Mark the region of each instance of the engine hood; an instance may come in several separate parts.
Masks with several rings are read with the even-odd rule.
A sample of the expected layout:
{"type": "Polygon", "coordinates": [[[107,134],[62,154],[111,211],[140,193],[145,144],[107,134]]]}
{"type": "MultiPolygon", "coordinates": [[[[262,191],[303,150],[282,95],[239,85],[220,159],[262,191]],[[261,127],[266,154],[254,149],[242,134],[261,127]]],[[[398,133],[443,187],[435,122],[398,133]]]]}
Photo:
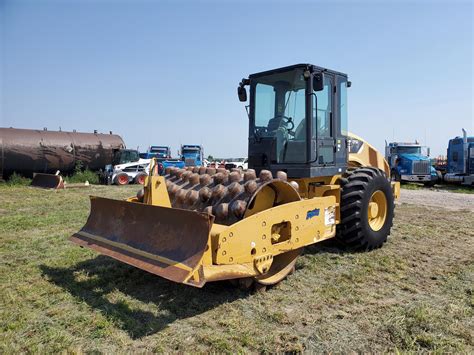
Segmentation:
{"type": "Polygon", "coordinates": [[[399,158],[412,162],[415,161],[429,161],[430,159],[430,158],[423,155],[417,154],[405,154],[401,153],[403,154],[399,154],[399,158]]]}

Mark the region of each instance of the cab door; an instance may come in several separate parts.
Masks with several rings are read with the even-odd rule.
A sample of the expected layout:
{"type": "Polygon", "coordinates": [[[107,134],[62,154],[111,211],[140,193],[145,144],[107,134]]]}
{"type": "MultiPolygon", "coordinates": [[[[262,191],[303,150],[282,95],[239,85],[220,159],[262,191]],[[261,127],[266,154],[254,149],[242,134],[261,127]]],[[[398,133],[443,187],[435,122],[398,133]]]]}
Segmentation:
{"type": "Polygon", "coordinates": [[[334,165],[335,159],[335,132],[333,119],[334,115],[333,99],[334,85],[334,78],[328,74],[324,74],[324,86],[323,90],[316,92],[313,96],[313,135],[316,139],[316,149],[317,153],[316,158],[316,162],[320,165],[334,165]]]}

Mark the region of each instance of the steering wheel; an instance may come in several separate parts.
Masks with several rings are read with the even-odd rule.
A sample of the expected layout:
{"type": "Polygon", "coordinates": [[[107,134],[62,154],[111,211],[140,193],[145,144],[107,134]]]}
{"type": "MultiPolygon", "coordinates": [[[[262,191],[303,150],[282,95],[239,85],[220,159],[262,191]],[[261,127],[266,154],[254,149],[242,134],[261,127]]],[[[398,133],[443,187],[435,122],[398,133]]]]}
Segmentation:
{"type": "Polygon", "coordinates": [[[295,125],[292,118],[290,117],[285,116],[281,115],[283,116],[276,116],[270,120],[268,126],[264,128],[265,127],[261,127],[263,128],[265,132],[270,132],[275,131],[281,128],[285,130],[286,130],[287,134],[294,136],[296,132],[293,132],[295,125]]]}
{"type": "Polygon", "coordinates": [[[287,127],[288,132],[292,132],[295,126],[295,125],[292,118],[291,117],[283,116],[282,117],[284,122],[286,126],[290,125],[290,127],[287,127]]]}

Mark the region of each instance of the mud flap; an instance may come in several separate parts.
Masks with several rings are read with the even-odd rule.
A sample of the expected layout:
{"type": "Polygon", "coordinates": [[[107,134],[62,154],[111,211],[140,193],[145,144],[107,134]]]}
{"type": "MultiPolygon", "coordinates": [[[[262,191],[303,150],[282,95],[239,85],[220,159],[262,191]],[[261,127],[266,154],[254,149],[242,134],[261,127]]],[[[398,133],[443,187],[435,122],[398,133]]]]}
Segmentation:
{"type": "Polygon", "coordinates": [[[35,173],[34,175],[30,186],[48,189],[63,189],[64,187],[64,183],[63,178],[59,175],[40,173],[35,173]]]}
{"type": "Polygon", "coordinates": [[[85,225],[81,230],[70,237],[71,241],[99,252],[126,263],[173,281],[198,287],[202,287],[205,282],[201,262],[204,253],[209,244],[209,236],[214,217],[205,213],[186,210],[162,207],[132,202],[107,199],[91,196],[91,212],[85,225]]]}

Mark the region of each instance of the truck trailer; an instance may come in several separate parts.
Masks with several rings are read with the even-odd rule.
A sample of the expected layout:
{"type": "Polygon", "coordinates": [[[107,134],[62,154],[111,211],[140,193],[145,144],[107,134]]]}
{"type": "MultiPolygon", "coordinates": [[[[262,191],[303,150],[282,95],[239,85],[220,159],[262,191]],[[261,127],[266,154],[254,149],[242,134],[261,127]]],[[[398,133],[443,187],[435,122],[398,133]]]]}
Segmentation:
{"type": "Polygon", "coordinates": [[[452,183],[458,183],[470,186],[474,185],[474,136],[467,136],[466,130],[462,129],[463,133],[462,137],[457,136],[449,141],[447,152],[447,171],[444,177],[444,181],[452,183]]]}

